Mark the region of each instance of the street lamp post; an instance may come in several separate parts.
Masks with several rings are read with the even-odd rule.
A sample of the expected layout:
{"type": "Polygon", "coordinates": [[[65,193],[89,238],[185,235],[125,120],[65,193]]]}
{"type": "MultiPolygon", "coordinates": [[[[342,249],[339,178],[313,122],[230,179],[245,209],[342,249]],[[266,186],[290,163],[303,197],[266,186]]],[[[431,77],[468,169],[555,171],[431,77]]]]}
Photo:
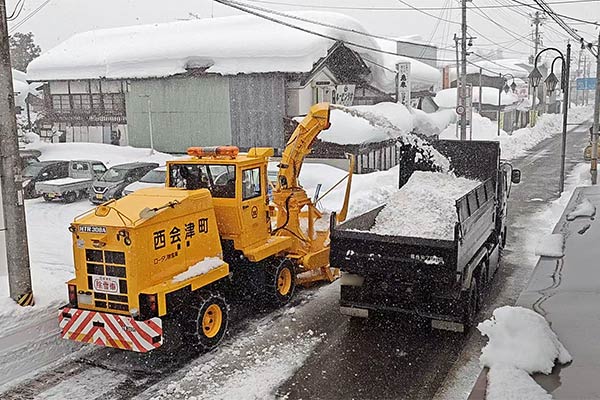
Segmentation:
{"type": "Polygon", "coordinates": [[[571,50],[571,46],[569,43],[567,46],[566,58],[561,51],[555,48],[545,48],[536,55],[534,63],[534,68],[529,76],[534,90],[534,102],[535,100],[535,90],[540,83],[542,78],[541,74],[537,68],[537,63],[541,54],[547,51],[555,51],[560,54],[553,60],[550,73],[546,79],[549,90],[551,86],[553,92],[558,81],[553,72],[554,64],[557,59],[562,60],[561,83],[561,89],[563,92],[563,106],[562,104],[563,114],[562,141],[561,150],[561,168],[559,184],[559,194],[564,191],[565,169],[565,159],[568,113],[569,91],[569,77],[571,50]]]}
{"type": "MultiPolygon", "coordinates": [[[[503,89],[506,94],[512,89],[514,93],[516,86],[514,80],[514,76],[509,73],[505,74],[499,74],[500,78],[503,79],[499,87],[498,105],[497,114],[497,136],[500,136],[500,121],[501,111],[500,113],[501,105],[501,97],[503,89]],[[506,79],[509,75],[512,80],[512,84],[509,86],[506,79]]],[[[481,103],[481,98],[480,101],[481,103]]]]}

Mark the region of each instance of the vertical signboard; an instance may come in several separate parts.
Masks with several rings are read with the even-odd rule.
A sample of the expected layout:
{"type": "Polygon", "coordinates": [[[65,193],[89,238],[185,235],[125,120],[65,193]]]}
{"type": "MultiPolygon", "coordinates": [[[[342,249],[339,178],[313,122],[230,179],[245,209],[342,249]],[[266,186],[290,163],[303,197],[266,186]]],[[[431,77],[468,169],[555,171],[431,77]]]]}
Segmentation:
{"type": "Polygon", "coordinates": [[[397,102],[406,106],[406,107],[410,107],[410,69],[411,67],[410,62],[403,62],[396,64],[397,74],[397,102]]]}
{"type": "Polygon", "coordinates": [[[337,85],[335,95],[335,104],[346,106],[352,106],[355,92],[355,85],[337,85]]]}

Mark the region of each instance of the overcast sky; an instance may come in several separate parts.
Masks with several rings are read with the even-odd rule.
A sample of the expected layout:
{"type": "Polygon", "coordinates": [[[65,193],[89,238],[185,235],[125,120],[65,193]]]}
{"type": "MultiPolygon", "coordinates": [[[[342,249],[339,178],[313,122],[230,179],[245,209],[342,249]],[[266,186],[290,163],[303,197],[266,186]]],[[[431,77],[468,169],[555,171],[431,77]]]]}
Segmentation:
{"type": "MultiPolygon", "coordinates": [[[[33,16],[29,14],[48,0],[25,0],[25,6],[18,18],[9,24],[10,33],[34,31],[36,42],[46,51],[75,33],[95,29],[138,24],[173,21],[192,18],[191,13],[203,19],[241,13],[208,0],[52,0],[33,16]]],[[[358,19],[369,32],[392,37],[412,35],[418,35],[442,48],[448,48],[453,45],[453,35],[460,32],[460,0],[265,0],[251,4],[281,11],[310,9],[311,4],[323,10],[340,12],[358,19]],[[413,10],[409,6],[440,9],[423,11],[433,16],[413,10]],[[335,7],[327,10],[322,6],[335,7]],[[265,3],[288,3],[284,4],[269,4],[265,3]]],[[[474,48],[480,52],[501,47],[505,58],[526,58],[531,52],[531,25],[527,15],[536,11],[532,8],[520,7],[512,0],[475,0],[469,3],[468,22],[471,29],[469,33],[477,38],[474,42],[474,48]],[[484,8],[499,5],[507,5],[502,8],[484,8]]],[[[600,19],[600,0],[592,1],[581,0],[548,0],[555,12],[587,20],[600,19]],[[571,1],[571,4],[551,4],[565,1],[571,1]]],[[[549,18],[542,28],[544,45],[565,48],[568,36],[549,18]]],[[[595,26],[565,20],[587,40],[596,40],[599,32],[595,26]]],[[[7,0],[8,14],[12,11],[19,0],[7,0]]],[[[530,4],[534,0],[518,0],[530,4]]],[[[242,2],[251,0],[237,0],[242,2]]]]}

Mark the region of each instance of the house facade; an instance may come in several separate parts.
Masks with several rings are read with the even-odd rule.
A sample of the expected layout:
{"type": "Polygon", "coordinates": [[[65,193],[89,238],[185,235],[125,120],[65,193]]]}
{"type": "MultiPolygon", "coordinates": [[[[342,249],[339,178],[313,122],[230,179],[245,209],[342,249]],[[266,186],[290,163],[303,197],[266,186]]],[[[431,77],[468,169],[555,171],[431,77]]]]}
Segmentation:
{"type": "MultiPolygon", "coordinates": [[[[110,29],[76,35],[32,62],[27,73],[31,81],[44,82],[44,110],[36,128],[44,140],[67,142],[85,141],[147,147],[152,144],[156,150],[172,153],[183,153],[190,146],[205,146],[231,144],[246,149],[256,146],[283,148],[287,135],[294,129],[292,118],[306,114],[313,103],[324,101],[346,105],[369,104],[393,100],[395,76],[377,66],[384,61],[373,62],[369,54],[361,53],[345,44],[343,40],[333,41],[271,24],[254,17],[237,16],[204,20],[110,29]],[[243,31],[245,26],[248,31],[246,40],[223,40],[226,35],[243,31]],[[115,50],[114,41],[122,41],[131,51],[115,50]]],[[[430,77],[440,75],[432,67],[424,65],[425,80],[416,75],[414,81],[419,88],[433,86],[430,77]]]]}

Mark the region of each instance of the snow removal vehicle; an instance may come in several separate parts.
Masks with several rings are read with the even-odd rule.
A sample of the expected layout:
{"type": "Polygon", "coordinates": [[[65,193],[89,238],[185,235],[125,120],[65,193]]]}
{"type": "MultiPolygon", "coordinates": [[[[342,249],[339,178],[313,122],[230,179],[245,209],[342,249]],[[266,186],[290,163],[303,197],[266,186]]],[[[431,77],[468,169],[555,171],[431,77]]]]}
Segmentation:
{"type": "MultiPolygon", "coordinates": [[[[342,313],[359,320],[375,314],[391,313],[416,315],[430,319],[434,328],[463,331],[471,325],[490,281],[499,265],[500,251],[505,244],[507,201],[511,184],[520,182],[520,171],[501,161],[499,144],[495,142],[467,141],[439,141],[431,144],[450,161],[450,168],[456,175],[479,181],[473,189],[455,199],[455,223],[450,225],[449,234],[445,239],[377,233],[372,232],[378,216],[387,205],[380,206],[338,225],[333,214],[331,221],[331,262],[342,270],[340,306],[342,313]]],[[[411,163],[407,166],[401,163],[399,187],[403,187],[415,171],[411,163]]],[[[400,224],[432,223],[435,228],[435,221],[421,221],[418,215],[412,215],[403,221],[395,221],[400,224]]],[[[437,211],[440,204],[429,204],[430,208],[437,211]]],[[[409,204],[394,204],[389,207],[407,207],[409,204]]],[[[423,198],[411,200],[423,202],[423,198]]]]}
{"type": "MultiPolygon", "coordinates": [[[[75,278],[68,282],[69,303],[58,313],[62,338],[139,352],[146,352],[163,345],[163,324],[174,324],[194,345],[207,349],[215,347],[225,334],[228,322],[228,306],[223,291],[235,289],[238,281],[260,289],[261,297],[275,304],[286,304],[291,298],[297,285],[319,280],[334,281],[340,273],[329,265],[328,231],[317,231],[314,222],[322,216],[297,180],[304,160],[318,134],[329,127],[329,104],[321,103],[313,106],[291,136],[282,154],[276,185],[272,190],[274,207],[269,205],[267,168],[269,157],[274,155],[273,148],[252,148],[246,153],[240,153],[237,147],[229,146],[206,148],[193,147],[188,149],[189,158],[167,162],[166,187],[141,189],[121,199],[109,201],[76,218],[69,228],[72,233],[75,271],[75,278]],[[271,217],[276,214],[276,223],[272,225],[271,217]]],[[[340,213],[346,215],[353,166],[351,159],[344,204],[340,213]]]]}

